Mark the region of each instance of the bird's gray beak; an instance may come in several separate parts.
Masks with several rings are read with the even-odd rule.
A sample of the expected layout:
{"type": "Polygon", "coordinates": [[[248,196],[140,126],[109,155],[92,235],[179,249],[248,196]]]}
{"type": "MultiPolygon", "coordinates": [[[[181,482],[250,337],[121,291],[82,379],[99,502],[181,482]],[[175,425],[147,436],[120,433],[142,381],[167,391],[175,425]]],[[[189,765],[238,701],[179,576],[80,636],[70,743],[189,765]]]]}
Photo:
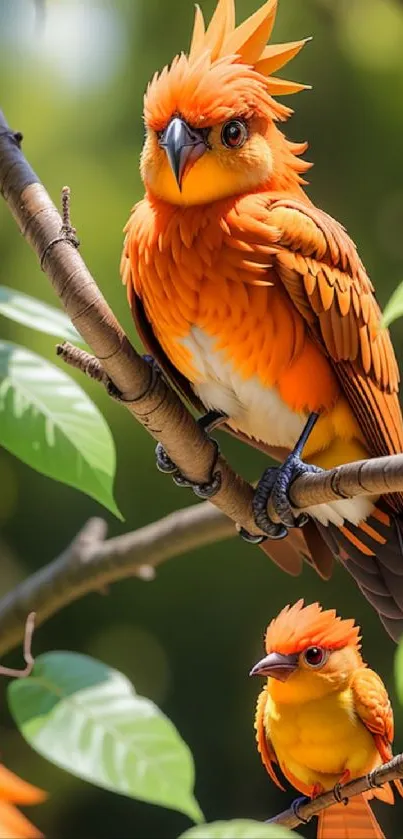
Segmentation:
{"type": "Polygon", "coordinates": [[[272,652],[258,662],[252,669],[249,676],[260,675],[274,678],[281,681],[285,681],[294,673],[298,666],[298,660],[299,658],[297,654],[285,655],[276,652],[272,652]]]}
{"type": "Polygon", "coordinates": [[[186,166],[201,157],[208,147],[205,131],[195,129],[190,127],[184,120],[179,117],[175,117],[168,123],[159,140],[159,145],[165,150],[173,173],[180,191],[181,189],[182,181],[186,166]]]}

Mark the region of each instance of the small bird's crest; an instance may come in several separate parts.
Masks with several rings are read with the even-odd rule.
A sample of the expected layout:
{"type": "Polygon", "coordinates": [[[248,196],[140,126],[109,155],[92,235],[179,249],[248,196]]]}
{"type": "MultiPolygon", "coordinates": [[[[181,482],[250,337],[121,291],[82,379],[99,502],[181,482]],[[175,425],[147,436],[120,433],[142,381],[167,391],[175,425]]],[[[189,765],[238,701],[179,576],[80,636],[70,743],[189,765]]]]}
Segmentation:
{"type": "Polygon", "coordinates": [[[271,75],[290,61],[302,48],[308,39],[282,44],[271,44],[266,46],[274,25],[278,0],[269,0],[250,17],[235,28],[235,9],[234,0],[219,0],[207,30],[200,7],[196,6],[195,19],[189,55],[182,54],[174,58],[170,66],[155,74],[148,87],[144,103],[145,122],[156,131],[161,130],[174,113],[178,113],[188,119],[193,126],[209,125],[229,118],[235,113],[247,117],[254,113],[270,117],[275,120],[285,120],[292,114],[292,110],[274,99],[275,95],[292,94],[309,87],[271,75]]]}
{"type": "Polygon", "coordinates": [[[360,629],[353,619],[342,619],[336,615],[336,610],[329,610],[323,611],[318,602],[305,606],[302,599],[291,606],[286,606],[270,624],[266,634],[266,649],[268,653],[274,651],[284,654],[300,652],[310,646],[321,646],[331,649],[339,649],[348,645],[360,649],[360,629]]]}

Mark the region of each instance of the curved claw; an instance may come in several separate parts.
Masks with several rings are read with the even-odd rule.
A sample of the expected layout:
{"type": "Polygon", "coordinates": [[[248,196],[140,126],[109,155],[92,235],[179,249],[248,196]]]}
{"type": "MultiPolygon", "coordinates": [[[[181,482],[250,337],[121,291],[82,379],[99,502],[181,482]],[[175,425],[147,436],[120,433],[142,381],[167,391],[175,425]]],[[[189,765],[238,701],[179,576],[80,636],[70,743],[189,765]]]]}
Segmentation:
{"type": "MultiPolygon", "coordinates": [[[[256,487],[252,503],[252,507],[255,521],[257,526],[266,534],[267,538],[275,540],[284,538],[287,534],[287,529],[283,524],[273,522],[269,517],[267,513],[267,505],[268,499],[272,496],[273,488],[275,487],[279,471],[277,467],[268,467],[263,474],[256,487]]],[[[249,539],[241,532],[242,537],[248,541],[254,541],[249,539]]]]}
{"type": "Polygon", "coordinates": [[[296,516],[294,512],[288,495],[291,484],[297,478],[306,473],[322,471],[319,467],[304,463],[297,454],[291,453],[280,467],[269,467],[263,474],[256,488],[253,503],[254,516],[257,526],[265,532],[270,539],[277,539],[284,538],[287,534],[289,528],[302,527],[307,523],[309,517],[305,513],[301,513],[296,516]],[[280,524],[272,522],[267,513],[267,503],[269,499],[277,516],[280,520],[280,524]]]}
{"type": "Polygon", "coordinates": [[[166,452],[161,443],[158,443],[155,449],[156,463],[158,470],[166,474],[172,474],[176,472],[177,468],[175,464],[169,457],[166,452]]]}
{"type": "Polygon", "coordinates": [[[341,804],[347,805],[349,801],[349,799],[343,796],[342,793],[341,788],[342,786],[340,782],[337,782],[333,788],[333,794],[336,801],[341,804]]]}
{"type": "Polygon", "coordinates": [[[300,807],[310,802],[310,798],[304,796],[296,799],[295,798],[291,805],[291,808],[294,814],[299,820],[302,824],[308,824],[311,820],[311,816],[307,819],[301,816],[299,810],[300,807]]]}
{"type": "MultiPolygon", "coordinates": [[[[161,443],[158,443],[155,450],[157,468],[162,472],[166,474],[171,474],[174,482],[178,487],[191,488],[198,497],[202,499],[207,499],[211,498],[218,492],[221,487],[222,480],[221,471],[215,469],[220,453],[218,442],[210,437],[210,441],[215,448],[215,452],[211,468],[210,479],[204,483],[196,483],[184,476],[180,471],[168,455],[161,443]]],[[[199,424],[207,433],[212,428],[218,425],[224,421],[225,416],[216,411],[212,411],[198,420],[199,424]]]]}

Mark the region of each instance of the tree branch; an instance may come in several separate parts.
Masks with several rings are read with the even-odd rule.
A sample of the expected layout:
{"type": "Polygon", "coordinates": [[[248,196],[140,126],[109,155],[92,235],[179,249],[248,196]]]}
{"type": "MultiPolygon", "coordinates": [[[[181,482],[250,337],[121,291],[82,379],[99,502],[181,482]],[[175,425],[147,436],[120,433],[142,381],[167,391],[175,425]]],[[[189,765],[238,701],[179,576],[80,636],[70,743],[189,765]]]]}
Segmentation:
{"type": "Polygon", "coordinates": [[[160,520],[127,534],[105,540],[107,525],[101,518],[90,519],[61,555],[22,582],[0,600],[0,656],[21,642],[24,636],[28,612],[35,611],[37,626],[68,604],[91,592],[101,592],[110,584],[134,575],[146,581],[154,578],[154,568],[172,557],[234,535],[235,531],[231,520],[207,502],[172,513],[160,520]]]}
{"type": "MultiPolygon", "coordinates": [[[[122,402],[130,412],[164,448],[183,474],[196,483],[209,482],[215,455],[214,447],[179,398],[162,377],[154,375],[152,369],[135,351],[95,283],[77,249],[78,244],[66,213],[66,201],[63,220],[20,150],[21,134],[12,132],[0,110],[0,189],[23,234],[35,252],[69,316],[95,355],[94,370],[98,358],[105,380],[111,381],[121,396],[122,402]]],[[[298,478],[289,491],[294,506],[300,508],[341,498],[403,490],[403,454],[387,458],[381,458],[344,465],[330,471],[298,478]]],[[[260,533],[254,522],[252,507],[253,487],[232,470],[221,455],[217,465],[221,475],[221,488],[210,501],[224,513],[251,533],[260,533]]],[[[87,355],[89,374],[93,356],[87,355]]],[[[275,519],[269,503],[269,514],[275,519]]]]}
{"type": "Polygon", "coordinates": [[[361,777],[338,787],[339,799],[332,790],[305,803],[303,798],[300,803],[296,802],[287,810],[268,820],[268,824],[277,824],[292,828],[309,821],[312,817],[343,799],[347,801],[351,798],[374,788],[379,787],[386,783],[403,777],[403,754],[400,754],[387,763],[377,768],[367,775],[361,777]]]}

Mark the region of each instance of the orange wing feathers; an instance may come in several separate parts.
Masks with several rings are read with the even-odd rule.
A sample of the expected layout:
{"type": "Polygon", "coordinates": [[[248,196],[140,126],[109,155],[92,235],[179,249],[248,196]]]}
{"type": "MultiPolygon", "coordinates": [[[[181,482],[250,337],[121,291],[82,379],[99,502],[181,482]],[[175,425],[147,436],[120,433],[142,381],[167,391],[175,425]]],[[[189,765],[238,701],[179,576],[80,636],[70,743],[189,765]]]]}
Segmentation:
{"type": "Polygon", "coordinates": [[[399,372],[389,333],[381,324],[381,313],[371,284],[353,244],[340,225],[324,213],[298,200],[279,200],[268,208],[267,223],[278,227],[278,243],[282,248],[275,258],[276,268],[293,302],[304,317],[313,333],[325,347],[352,407],[363,427],[366,440],[373,455],[398,453],[403,450],[403,424],[398,398],[399,372]]]}
{"type": "Polygon", "coordinates": [[[256,742],[263,764],[274,783],[283,791],[285,791],[283,786],[279,780],[274,769],[274,764],[277,764],[277,759],[274,750],[266,733],[264,718],[265,707],[268,700],[268,695],[265,687],[258,697],[255,719],[256,742]]]}
{"type": "Polygon", "coordinates": [[[377,736],[379,743],[382,747],[381,756],[384,762],[390,760],[392,756],[391,746],[394,736],[394,724],[392,707],[385,686],[377,673],[367,668],[357,669],[351,684],[354,696],[355,708],[360,718],[371,733],[377,736]]]}

